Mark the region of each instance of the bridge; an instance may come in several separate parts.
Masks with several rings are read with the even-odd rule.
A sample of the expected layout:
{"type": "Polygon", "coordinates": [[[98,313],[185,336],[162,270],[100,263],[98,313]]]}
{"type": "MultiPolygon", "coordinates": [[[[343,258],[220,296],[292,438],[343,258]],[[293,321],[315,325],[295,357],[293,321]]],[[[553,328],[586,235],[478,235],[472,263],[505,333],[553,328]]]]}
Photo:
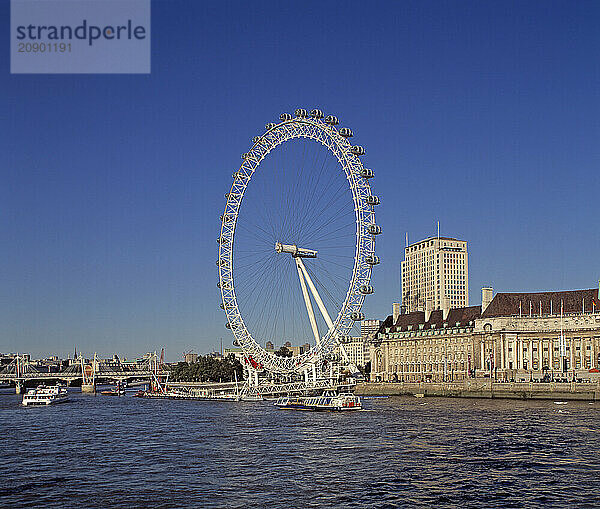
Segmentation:
{"type": "MultiPolygon", "coordinates": [[[[95,357],[89,361],[80,356],[78,361],[59,372],[43,372],[25,356],[16,356],[14,360],[0,371],[0,383],[14,384],[16,393],[20,393],[29,382],[63,382],[73,386],[81,382],[82,392],[95,392],[96,383],[128,382],[128,384],[149,383],[153,380],[168,380],[168,371],[164,370],[162,362],[154,352],[135,363],[125,362],[118,360],[101,361],[95,357]]],[[[239,382],[209,383],[168,381],[168,386],[178,388],[193,395],[199,391],[237,394],[242,397],[274,397],[282,395],[303,395],[313,391],[336,390],[342,387],[350,388],[348,382],[342,382],[333,378],[319,378],[288,382],[277,382],[261,380],[249,372],[247,380],[239,382]]]]}
{"type": "Polygon", "coordinates": [[[147,384],[152,377],[166,375],[162,368],[162,364],[155,352],[134,365],[117,360],[105,361],[98,360],[95,355],[93,360],[87,360],[82,357],[75,363],[58,372],[43,372],[35,365],[27,360],[25,356],[16,356],[13,361],[0,370],[0,383],[9,383],[15,385],[17,394],[21,392],[27,382],[66,382],[69,386],[81,381],[82,392],[94,392],[96,383],[105,382],[143,381],[147,384]]]}

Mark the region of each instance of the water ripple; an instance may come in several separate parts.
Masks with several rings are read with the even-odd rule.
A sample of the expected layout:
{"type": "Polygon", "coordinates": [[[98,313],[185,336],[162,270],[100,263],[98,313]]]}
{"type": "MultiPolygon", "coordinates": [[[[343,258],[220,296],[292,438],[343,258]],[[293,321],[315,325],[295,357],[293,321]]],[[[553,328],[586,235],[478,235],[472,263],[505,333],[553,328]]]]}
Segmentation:
{"type": "Polygon", "coordinates": [[[50,408],[21,408],[18,397],[7,392],[0,393],[0,506],[5,507],[38,507],[59,508],[77,505],[106,508],[245,507],[362,507],[385,508],[408,507],[595,507],[600,505],[600,425],[600,405],[570,402],[558,411],[553,402],[449,399],[428,398],[425,405],[411,397],[365,400],[368,411],[349,414],[330,414],[277,411],[270,403],[243,403],[176,401],[152,401],[84,395],[73,391],[70,403],[50,408]]]}

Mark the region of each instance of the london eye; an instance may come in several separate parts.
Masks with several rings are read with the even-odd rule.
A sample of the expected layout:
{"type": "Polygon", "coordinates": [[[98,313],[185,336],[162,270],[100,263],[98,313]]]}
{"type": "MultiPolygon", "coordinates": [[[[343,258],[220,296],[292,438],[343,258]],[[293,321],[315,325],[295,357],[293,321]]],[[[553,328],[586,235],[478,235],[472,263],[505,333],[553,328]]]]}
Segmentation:
{"type": "Polygon", "coordinates": [[[279,122],[268,123],[262,133],[252,139],[250,149],[242,155],[242,163],[234,173],[231,188],[225,195],[226,203],[218,239],[218,285],[222,299],[221,307],[226,315],[226,326],[234,335],[234,344],[242,348],[246,361],[258,370],[287,374],[319,369],[324,359],[336,355],[345,356],[343,342],[354,333],[364,315],[361,310],[365,297],[374,291],[370,283],[372,268],[380,262],[375,253],[375,239],[382,231],[375,219],[375,209],[380,199],[372,194],[370,184],[375,172],[363,166],[364,147],[351,143],[353,131],[347,127],[339,128],[338,118],[318,110],[297,109],[294,115],[282,113],[279,122]],[[287,342],[305,345],[297,355],[288,357],[275,354],[272,347],[287,342]]]}

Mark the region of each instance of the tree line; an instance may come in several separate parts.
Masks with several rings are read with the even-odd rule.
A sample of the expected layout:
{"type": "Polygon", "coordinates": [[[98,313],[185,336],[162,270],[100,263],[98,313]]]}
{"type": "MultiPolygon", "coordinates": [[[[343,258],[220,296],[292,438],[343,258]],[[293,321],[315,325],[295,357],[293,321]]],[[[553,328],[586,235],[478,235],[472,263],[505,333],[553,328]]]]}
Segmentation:
{"type": "Polygon", "coordinates": [[[170,373],[169,377],[171,381],[193,382],[191,381],[206,382],[222,382],[235,381],[235,373],[239,381],[243,380],[243,365],[231,354],[222,359],[216,358],[208,355],[204,356],[199,356],[197,362],[189,364],[185,362],[180,362],[175,365],[171,365],[169,369],[170,373]]]}

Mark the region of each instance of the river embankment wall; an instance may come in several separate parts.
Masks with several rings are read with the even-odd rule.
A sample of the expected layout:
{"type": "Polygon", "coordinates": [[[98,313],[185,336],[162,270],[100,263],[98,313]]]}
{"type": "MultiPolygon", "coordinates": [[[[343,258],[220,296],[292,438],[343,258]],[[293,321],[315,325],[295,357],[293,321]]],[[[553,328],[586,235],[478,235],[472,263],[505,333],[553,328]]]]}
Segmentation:
{"type": "Polygon", "coordinates": [[[530,399],[569,400],[600,401],[600,383],[553,383],[523,382],[505,383],[486,381],[466,380],[461,382],[415,383],[404,382],[392,383],[359,383],[355,389],[355,394],[362,396],[386,396],[421,395],[429,397],[478,398],[530,399]]]}

